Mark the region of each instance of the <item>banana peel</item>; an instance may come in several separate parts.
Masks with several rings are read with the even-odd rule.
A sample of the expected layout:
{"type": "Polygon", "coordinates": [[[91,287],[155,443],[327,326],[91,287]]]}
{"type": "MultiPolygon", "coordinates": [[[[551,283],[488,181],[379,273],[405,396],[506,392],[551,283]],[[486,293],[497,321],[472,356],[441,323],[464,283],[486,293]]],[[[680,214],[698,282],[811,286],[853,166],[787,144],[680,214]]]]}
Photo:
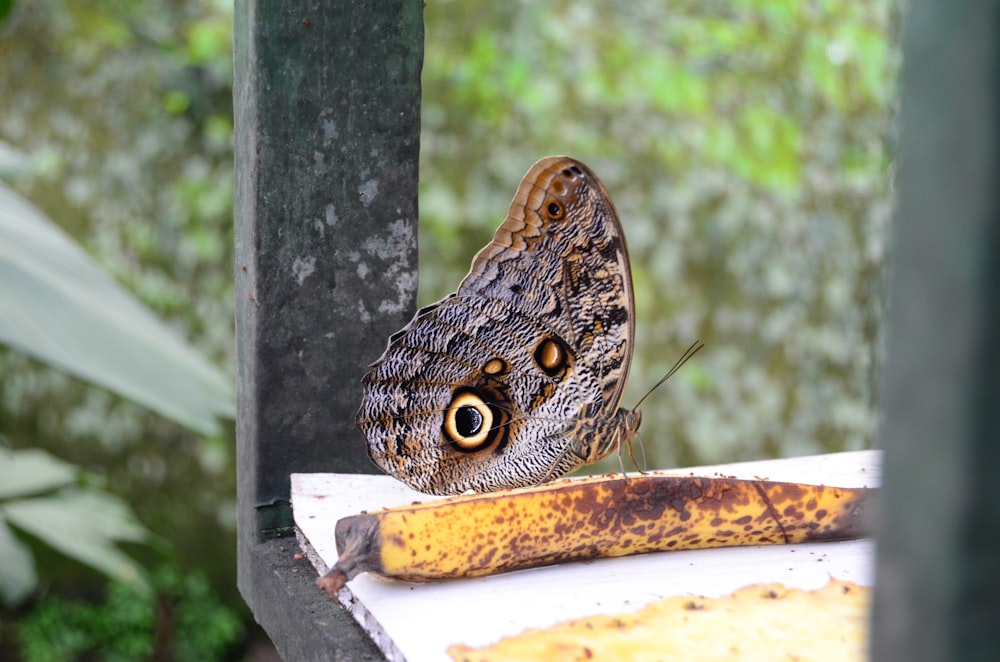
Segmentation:
{"type": "Polygon", "coordinates": [[[338,521],[334,532],[340,559],[316,584],[333,598],[346,582],[364,572],[401,580],[420,582],[481,576],[568,561],[615,557],[657,551],[840,540],[863,537],[869,532],[868,513],[875,490],[717,477],[618,474],[593,478],[564,480],[535,487],[453,497],[345,517],[338,521]]]}

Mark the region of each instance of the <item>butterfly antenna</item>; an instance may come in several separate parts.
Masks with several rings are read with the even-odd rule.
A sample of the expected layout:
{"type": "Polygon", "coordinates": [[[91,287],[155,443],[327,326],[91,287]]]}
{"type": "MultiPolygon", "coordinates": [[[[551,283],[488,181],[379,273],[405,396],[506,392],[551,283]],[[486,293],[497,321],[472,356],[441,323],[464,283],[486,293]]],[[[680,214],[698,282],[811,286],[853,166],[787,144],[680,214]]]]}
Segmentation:
{"type": "Polygon", "coordinates": [[[679,368],[697,353],[705,345],[700,340],[696,340],[684,353],[675,363],[669,371],[651,388],[639,400],[633,408],[633,411],[637,410],[644,400],[654,391],[668,379],[679,370],[679,368]]]}

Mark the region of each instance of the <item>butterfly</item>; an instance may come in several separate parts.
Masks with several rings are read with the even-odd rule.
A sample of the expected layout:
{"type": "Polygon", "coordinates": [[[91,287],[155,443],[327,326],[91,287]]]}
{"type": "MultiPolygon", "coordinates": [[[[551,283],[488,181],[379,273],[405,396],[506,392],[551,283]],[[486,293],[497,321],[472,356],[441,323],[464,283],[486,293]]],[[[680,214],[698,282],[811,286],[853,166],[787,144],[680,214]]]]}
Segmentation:
{"type": "Polygon", "coordinates": [[[634,299],[629,258],[621,223],[607,189],[585,164],[561,155],[538,160],[526,173],[493,240],[475,255],[469,272],[452,295],[419,310],[407,325],[389,338],[388,347],[363,378],[363,401],[355,421],[367,439],[369,456],[379,468],[419,491],[437,495],[493,491],[542,483],[608,456],[635,435],[642,419],[639,410],[620,408],[634,347],[634,299]]]}

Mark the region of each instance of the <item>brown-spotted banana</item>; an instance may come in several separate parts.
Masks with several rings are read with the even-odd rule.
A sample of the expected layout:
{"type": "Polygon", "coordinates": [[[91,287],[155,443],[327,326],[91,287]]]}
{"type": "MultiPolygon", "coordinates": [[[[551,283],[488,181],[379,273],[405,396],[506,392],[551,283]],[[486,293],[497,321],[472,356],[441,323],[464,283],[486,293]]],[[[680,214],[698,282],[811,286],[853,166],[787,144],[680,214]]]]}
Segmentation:
{"type": "Polygon", "coordinates": [[[621,556],[657,551],[850,539],[867,534],[867,514],[874,489],[846,488],[719,477],[671,476],[649,474],[625,477],[618,475],[562,481],[529,488],[448,498],[346,517],[337,522],[335,537],[340,560],[316,584],[332,596],[351,579],[364,571],[411,582],[480,576],[566,561],[621,556]]]}

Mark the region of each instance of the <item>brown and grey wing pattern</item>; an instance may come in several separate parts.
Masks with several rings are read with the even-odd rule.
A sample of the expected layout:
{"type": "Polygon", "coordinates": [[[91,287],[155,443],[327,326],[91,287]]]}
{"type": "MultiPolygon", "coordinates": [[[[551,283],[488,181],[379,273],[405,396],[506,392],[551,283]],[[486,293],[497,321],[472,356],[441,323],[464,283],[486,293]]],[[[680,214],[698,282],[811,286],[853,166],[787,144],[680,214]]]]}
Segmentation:
{"type": "Polygon", "coordinates": [[[629,368],[633,343],[632,286],[624,238],[614,207],[602,184],[583,164],[563,156],[538,161],[527,173],[494,240],[475,256],[471,270],[454,294],[418,312],[414,319],[390,340],[389,347],[364,378],[365,396],[356,421],[369,440],[369,456],[384,470],[421,491],[442,494],[503,489],[552,479],[612,451],[616,415],[629,368]]]}

